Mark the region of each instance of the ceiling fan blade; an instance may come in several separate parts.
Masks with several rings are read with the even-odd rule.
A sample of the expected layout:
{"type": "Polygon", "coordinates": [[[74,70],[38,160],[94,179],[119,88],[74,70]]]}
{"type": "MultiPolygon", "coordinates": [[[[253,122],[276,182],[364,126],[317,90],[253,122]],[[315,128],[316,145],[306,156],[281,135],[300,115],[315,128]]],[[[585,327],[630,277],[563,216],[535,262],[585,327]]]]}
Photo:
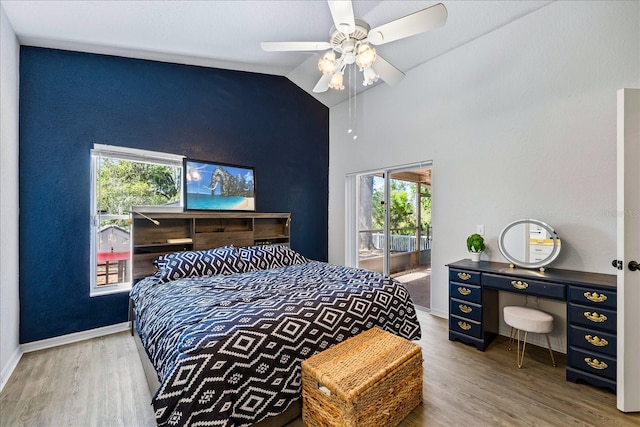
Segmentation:
{"type": "Polygon", "coordinates": [[[328,3],[334,23],[336,29],[348,35],[355,31],[355,19],[351,0],[346,1],[344,0],[328,0],[328,3]]]}
{"type": "Polygon", "coordinates": [[[367,37],[369,42],[374,45],[380,45],[428,31],[443,26],[446,22],[448,14],[446,7],[441,3],[435,5],[377,27],[370,30],[367,37]]]}
{"type": "Polygon", "coordinates": [[[262,50],[267,51],[316,51],[330,49],[331,47],[330,43],[326,42],[273,42],[265,41],[261,43],[262,50]]]}
{"type": "Polygon", "coordinates": [[[385,59],[378,55],[376,61],[371,66],[378,76],[388,84],[392,86],[400,82],[405,76],[405,74],[387,61],[385,59]]]}
{"type": "Polygon", "coordinates": [[[328,91],[330,80],[331,82],[332,74],[323,74],[322,76],[317,83],[313,90],[314,93],[320,93],[328,91]]]}

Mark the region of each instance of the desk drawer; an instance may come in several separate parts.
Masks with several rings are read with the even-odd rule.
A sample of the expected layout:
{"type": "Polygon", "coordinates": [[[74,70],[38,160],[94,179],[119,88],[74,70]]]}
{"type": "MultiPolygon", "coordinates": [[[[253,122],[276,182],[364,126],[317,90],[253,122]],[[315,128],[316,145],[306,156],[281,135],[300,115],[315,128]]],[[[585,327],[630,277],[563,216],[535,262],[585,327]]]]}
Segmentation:
{"type": "Polygon", "coordinates": [[[474,302],[480,304],[481,302],[481,287],[479,286],[458,283],[450,282],[450,297],[460,299],[466,301],[474,302]]]}
{"type": "Polygon", "coordinates": [[[599,307],[614,309],[617,307],[617,296],[615,290],[604,290],[585,287],[569,286],[568,293],[568,301],[586,305],[591,305],[599,307]]]}
{"type": "Polygon", "coordinates": [[[570,347],[568,354],[568,358],[567,365],[595,375],[607,378],[612,380],[616,380],[616,371],[617,367],[616,362],[616,358],[593,352],[586,351],[576,347],[570,347]]]}
{"type": "Polygon", "coordinates": [[[569,303],[568,306],[568,323],[574,325],[579,325],[591,330],[599,330],[616,334],[617,324],[617,318],[616,311],[569,303]]]}
{"type": "Polygon", "coordinates": [[[465,271],[463,270],[450,269],[449,274],[449,280],[461,283],[480,285],[480,273],[478,272],[465,271]]]}
{"type": "Polygon", "coordinates": [[[522,278],[511,278],[502,276],[498,276],[490,274],[483,274],[483,286],[489,287],[502,290],[529,295],[541,296],[547,298],[565,300],[565,290],[566,286],[562,284],[544,282],[522,278]]]}
{"type": "Polygon", "coordinates": [[[450,298],[450,314],[456,316],[465,318],[480,322],[482,321],[482,306],[477,304],[469,303],[471,302],[450,298]]]}
{"type": "Polygon", "coordinates": [[[571,324],[568,331],[568,342],[569,346],[574,346],[579,347],[589,352],[597,352],[611,356],[616,356],[617,342],[616,335],[605,332],[579,327],[571,324]]]}
{"type": "Polygon", "coordinates": [[[450,315],[450,322],[449,329],[453,331],[471,336],[478,338],[482,338],[482,324],[471,320],[450,315]]]}

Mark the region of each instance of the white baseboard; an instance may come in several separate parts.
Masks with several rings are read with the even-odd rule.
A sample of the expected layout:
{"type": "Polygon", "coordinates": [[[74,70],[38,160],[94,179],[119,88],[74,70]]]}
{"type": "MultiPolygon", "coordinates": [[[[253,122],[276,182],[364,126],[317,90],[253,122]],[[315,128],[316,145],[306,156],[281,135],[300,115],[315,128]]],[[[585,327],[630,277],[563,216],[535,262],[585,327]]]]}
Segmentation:
{"type": "Polygon", "coordinates": [[[18,346],[13,353],[7,363],[3,368],[0,374],[0,390],[1,392],[8,381],[11,375],[17,366],[22,356],[23,352],[20,346],[18,346]]]}
{"type": "Polygon", "coordinates": [[[116,324],[98,328],[47,339],[26,343],[21,345],[22,352],[26,353],[50,348],[107,335],[129,330],[130,326],[130,322],[124,322],[122,323],[116,324]]]}
{"type": "Polygon", "coordinates": [[[448,312],[444,312],[437,310],[432,309],[428,312],[432,315],[442,318],[447,319],[449,318],[449,314],[448,312]]]}
{"type": "Polygon", "coordinates": [[[52,338],[23,344],[16,348],[9,360],[0,373],[0,391],[2,391],[18,364],[23,354],[26,353],[50,348],[98,337],[129,330],[130,328],[130,321],[117,324],[111,325],[90,330],[74,333],[52,338]]]}

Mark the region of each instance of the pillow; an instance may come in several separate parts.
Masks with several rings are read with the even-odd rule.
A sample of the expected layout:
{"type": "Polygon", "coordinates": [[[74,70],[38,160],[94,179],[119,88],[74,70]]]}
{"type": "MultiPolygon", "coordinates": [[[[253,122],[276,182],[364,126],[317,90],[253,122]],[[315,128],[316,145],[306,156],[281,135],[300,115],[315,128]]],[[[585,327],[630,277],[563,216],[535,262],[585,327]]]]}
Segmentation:
{"type": "Polygon", "coordinates": [[[207,276],[222,274],[230,274],[242,272],[246,270],[244,263],[241,260],[237,248],[230,246],[198,251],[185,251],[162,256],[156,259],[156,263],[159,269],[159,283],[164,283],[181,278],[207,276]]]}
{"type": "Polygon", "coordinates": [[[253,271],[306,263],[310,261],[308,259],[286,246],[280,245],[258,245],[260,246],[242,247],[238,248],[241,260],[244,264],[247,271],[253,271]]]}
{"type": "Polygon", "coordinates": [[[167,262],[167,259],[170,254],[164,254],[159,256],[152,261],[153,264],[156,268],[156,274],[160,274],[167,262]]]}

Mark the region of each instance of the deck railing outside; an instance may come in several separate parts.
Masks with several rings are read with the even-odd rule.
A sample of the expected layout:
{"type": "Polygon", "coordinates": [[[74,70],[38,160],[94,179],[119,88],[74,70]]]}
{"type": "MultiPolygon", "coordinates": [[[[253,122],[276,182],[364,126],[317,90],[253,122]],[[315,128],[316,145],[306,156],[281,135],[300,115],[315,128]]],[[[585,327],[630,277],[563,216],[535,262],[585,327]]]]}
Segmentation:
{"type": "MultiPolygon", "coordinates": [[[[416,236],[400,235],[390,234],[390,252],[413,252],[417,251],[417,240],[416,236]]],[[[378,249],[384,248],[385,242],[383,233],[372,233],[372,239],[374,246],[378,249]]],[[[420,241],[420,246],[419,250],[423,251],[431,249],[431,241],[430,236],[421,236],[420,241]]]]}

